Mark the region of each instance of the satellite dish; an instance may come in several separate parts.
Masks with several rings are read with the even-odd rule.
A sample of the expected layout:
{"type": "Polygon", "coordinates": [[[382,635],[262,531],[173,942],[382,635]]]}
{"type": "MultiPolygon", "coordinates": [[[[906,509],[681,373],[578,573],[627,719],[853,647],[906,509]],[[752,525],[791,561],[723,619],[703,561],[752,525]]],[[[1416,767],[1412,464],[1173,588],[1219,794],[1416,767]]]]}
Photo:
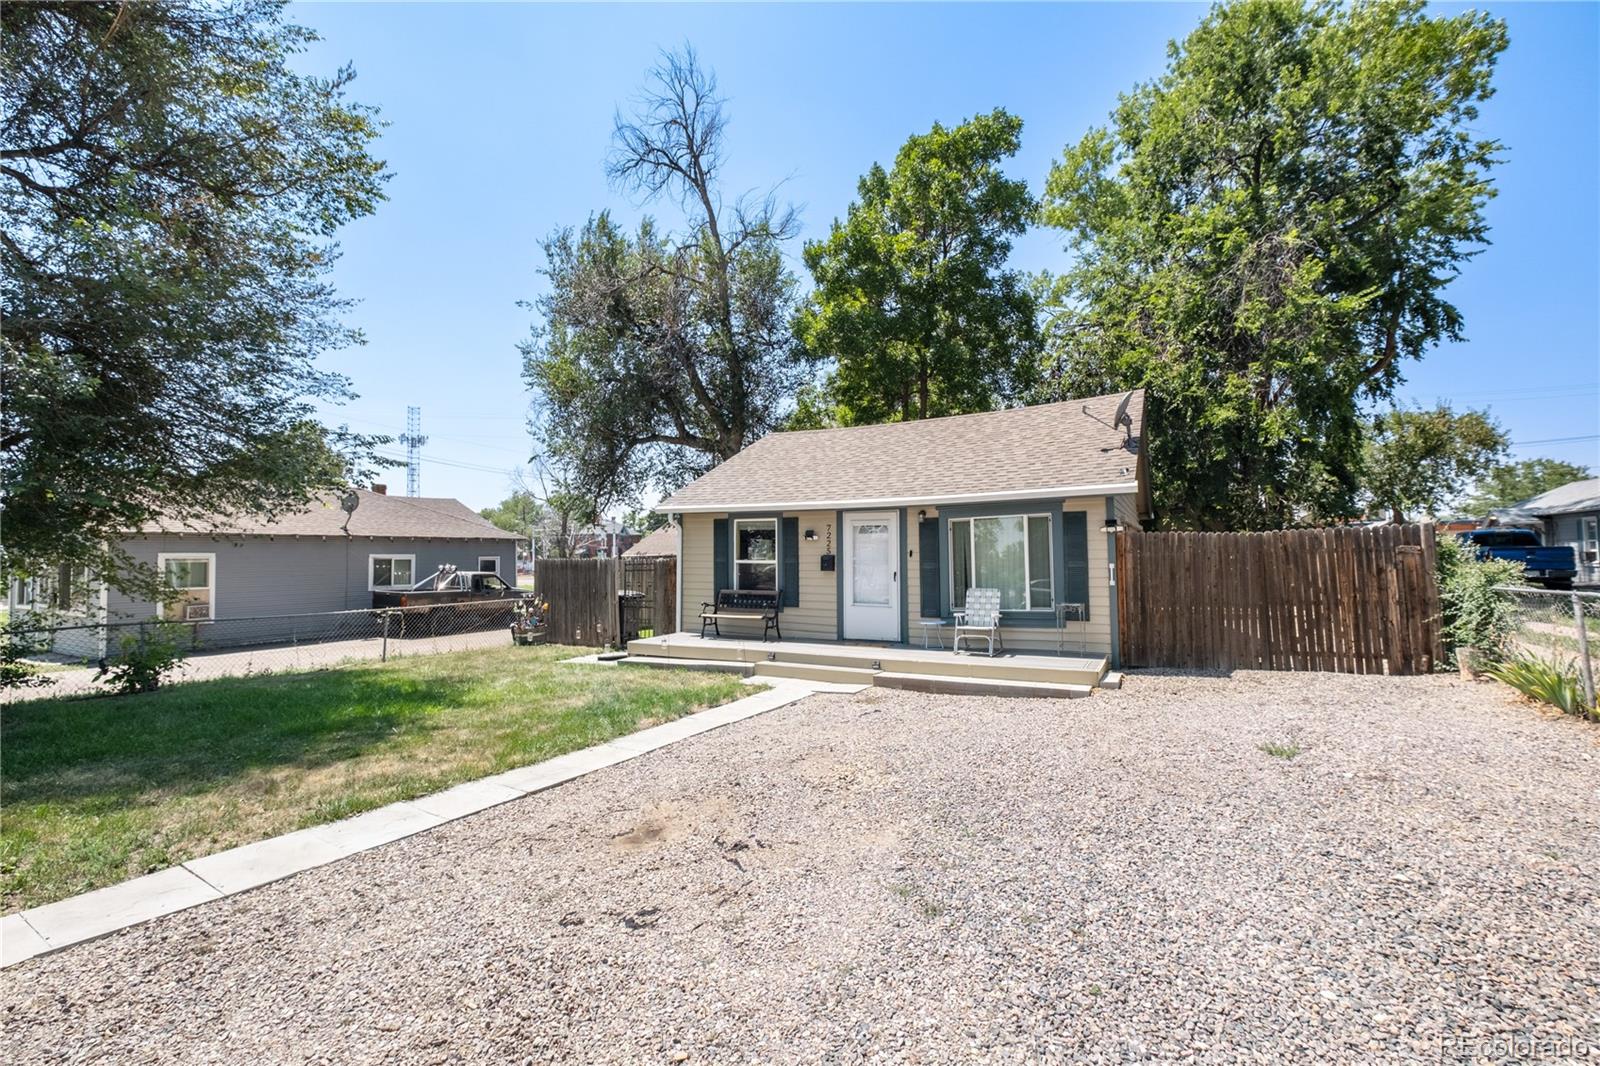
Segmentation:
{"type": "Polygon", "coordinates": [[[347,514],[341,530],[348,534],[348,525],[351,517],[360,504],[359,494],[352,490],[343,495],[340,500],[341,509],[347,514]]]}
{"type": "Polygon", "coordinates": [[[1130,439],[1132,435],[1132,422],[1131,417],[1128,413],[1128,408],[1135,390],[1127,393],[1119,403],[1112,421],[1112,427],[1124,426],[1130,439]]]}

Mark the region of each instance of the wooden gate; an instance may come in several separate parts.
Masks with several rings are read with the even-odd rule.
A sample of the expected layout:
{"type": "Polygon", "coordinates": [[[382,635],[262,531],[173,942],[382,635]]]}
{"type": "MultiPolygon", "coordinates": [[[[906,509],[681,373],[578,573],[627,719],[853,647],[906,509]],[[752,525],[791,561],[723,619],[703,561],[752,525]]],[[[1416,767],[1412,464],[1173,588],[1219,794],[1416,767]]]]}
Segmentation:
{"type": "Polygon", "coordinates": [[[617,642],[617,598],[621,561],[617,559],[541,559],[536,563],[535,588],[549,604],[548,630],[551,643],[598,646],[617,642]]]}
{"type": "Polygon", "coordinates": [[[593,646],[623,646],[618,594],[624,590],[644,592],[654,633],[672,632],[676,618],[676,559],[672,557],[636,559],[540,559],[536,565],[535,588],[549,602],[548,632],[551,643],[593,646]]]}
{"type": "Polygon", "coordinates": [[[1261,533],[1149,533],[1126,530],[1117,537],[1117,574],[1120,646],[1124,665],[1202,669],[1263,669],[1405,674],[1430,672],[1442,656],[1432,525],[1311,529],[1261,533]]]}

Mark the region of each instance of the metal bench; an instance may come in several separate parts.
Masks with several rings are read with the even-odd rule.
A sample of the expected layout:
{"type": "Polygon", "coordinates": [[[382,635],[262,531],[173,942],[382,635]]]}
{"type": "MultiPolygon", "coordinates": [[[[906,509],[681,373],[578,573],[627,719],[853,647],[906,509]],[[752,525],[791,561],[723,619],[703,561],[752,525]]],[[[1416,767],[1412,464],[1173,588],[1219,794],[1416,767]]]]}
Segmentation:
{"type": "Polygon", "coordinates": [[[712,628],[716,636],[720,637],[719,620],[763,621],[763,641],[767,639],[767,633],[774,633],[782,640],[779,624],[779,593],[775,591],[759,591],[724,589],[719,591],[716,602],[702,601],[700,616],[702,623],[700,636],[704,638],[708,624],[712,628]]]}

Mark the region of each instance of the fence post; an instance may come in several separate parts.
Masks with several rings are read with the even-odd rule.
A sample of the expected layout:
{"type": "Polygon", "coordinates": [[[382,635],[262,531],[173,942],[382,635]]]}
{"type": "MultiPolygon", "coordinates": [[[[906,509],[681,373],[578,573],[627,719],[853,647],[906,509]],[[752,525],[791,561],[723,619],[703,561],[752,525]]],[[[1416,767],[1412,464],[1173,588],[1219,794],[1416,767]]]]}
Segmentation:
{"type": "Polygon", "coordinates": [[[1571,602],[1577,633],[1579,667],[1587,706],[1591,708],[1596,705],[1596,693],[1588,643],[1585,615],[1581,598],[1575,590],[1571,595],[1571,602]]]}
{"type": "Polygon", "coordinates": [[[380,661],[387,662],[387,645],[389,634],[391,612],[385,611],[383,614],[383,628],[380,661]]]}

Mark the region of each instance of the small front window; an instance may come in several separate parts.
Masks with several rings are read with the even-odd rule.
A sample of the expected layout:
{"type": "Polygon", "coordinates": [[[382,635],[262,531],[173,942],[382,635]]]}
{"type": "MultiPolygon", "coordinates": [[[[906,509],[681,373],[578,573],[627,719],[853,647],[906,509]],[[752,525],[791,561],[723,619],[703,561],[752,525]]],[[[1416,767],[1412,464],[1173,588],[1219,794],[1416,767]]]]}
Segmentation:
{"type": "Polygon", "coordinates": [[[772,519],[735,520],[735,585],[738,590],[761,591],[775,591],[777,587],[776,521],[772,519]]]}
{"type": "Polygon", "coordinates": [[[373,555],[369,561],[370,588],[375,589],[410,588],[414,583],[415,558],[409,555],[373,555]]]}
{"type": "Polygon", "coordinates": [[[213,619],[214,587],[214,557],[209,555],[189,556],[163,554],[160,558],[160,565],[165,585],[173,593],[163,607],[163,616],[172,621],[199,621],[213,619]]]}

